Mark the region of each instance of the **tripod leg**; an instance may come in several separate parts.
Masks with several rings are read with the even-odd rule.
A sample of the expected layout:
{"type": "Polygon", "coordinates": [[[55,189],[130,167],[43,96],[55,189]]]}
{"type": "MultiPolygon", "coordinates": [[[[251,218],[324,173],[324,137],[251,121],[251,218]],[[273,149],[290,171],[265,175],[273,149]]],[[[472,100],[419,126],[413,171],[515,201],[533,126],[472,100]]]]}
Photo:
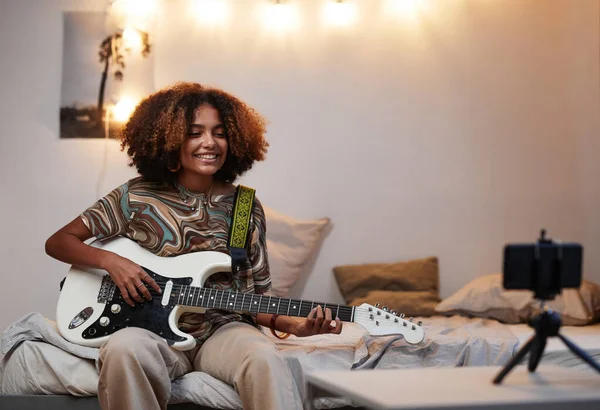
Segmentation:
{"type": "Polygon", "coordinates": [[[535,336],[533,336],[517,353],[510,361],[501,371],[496,377],[493,381],[494,384],[500,384],[505,376],[518,364],[529,351],[534,340],[535,336]]]}
{"type": "Polygon", "coordinates": [[[528,368],[530,372],[534,372],[536,369],[539,363],[546,345],[546,337],[539,335],[535,335],[534,338],[529,359],[529,364],[528,368]]]}
{"type": "Polygon", "coordinates": [[[572,352],[578,356],[596,370],[600,373],[600,365],[595,362],[591,356],[590,356],[584,351],[564,336],[558,333],[558,336],[567,346],[572,352]]]}

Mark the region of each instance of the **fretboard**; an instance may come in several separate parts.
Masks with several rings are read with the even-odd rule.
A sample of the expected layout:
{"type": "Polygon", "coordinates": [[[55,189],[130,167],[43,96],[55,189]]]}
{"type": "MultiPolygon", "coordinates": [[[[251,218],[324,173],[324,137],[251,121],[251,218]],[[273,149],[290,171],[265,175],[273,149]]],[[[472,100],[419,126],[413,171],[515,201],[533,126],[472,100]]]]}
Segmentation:
{"type": "Polygon", "coordinates": [[[267,313],[301,317],[307,317],[313,308],[320,305],[323,309],[327,308],[331,309],[333,319],[339,317],[341,321],[352,322],[354,309],[353,307],[327,303],[283,298],[272,296],[249,293],[243,293],[183,285],[174,285],[171,292],[174,302],[179,305],[199,307],[211,309],[217,309],[255,313],[267,313]]]}

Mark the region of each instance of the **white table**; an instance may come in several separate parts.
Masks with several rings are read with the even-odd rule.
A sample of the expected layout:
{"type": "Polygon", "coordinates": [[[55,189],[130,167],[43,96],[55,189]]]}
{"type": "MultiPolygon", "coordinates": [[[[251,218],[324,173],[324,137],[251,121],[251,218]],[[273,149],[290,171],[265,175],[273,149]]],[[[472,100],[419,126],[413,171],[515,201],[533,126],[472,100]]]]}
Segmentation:
{"type": "Polygon", "coordinates": [[[516,366],[504,379],[502,384],[495,385],[491,382],[502,367],[421,368],[415,369],[338,371],[319,371],[306,374],[308,399],[311,407],[316,397],[346,397],[352,400],[355,404],[374,409],[407,409],[430,410],[434,409],[455,410],[461,409],[476,410],[504,409],[519,410],[541,409],[548,410],[568,409],[577,410],[600,410],[600,374],[594,371],[578,370],[540,364],[534,373],[529,373],[526,366],[516,366]]]}

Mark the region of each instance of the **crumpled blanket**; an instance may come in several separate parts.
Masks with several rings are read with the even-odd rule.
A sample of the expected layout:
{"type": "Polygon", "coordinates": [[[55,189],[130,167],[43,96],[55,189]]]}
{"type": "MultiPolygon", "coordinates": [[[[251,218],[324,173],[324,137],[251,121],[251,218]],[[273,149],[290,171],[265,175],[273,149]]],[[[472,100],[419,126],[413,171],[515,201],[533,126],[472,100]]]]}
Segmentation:
{"type": "MultiPolygon", "coordinates": [[[[97,395],[98,367],[99,349],[74,344],[66,340],[58,333],[55,323],[35,311],[25,316],[8,327],[0,338],[0,352],[6,356],[0,364],[0,393],[11,394],[71,394],[79,396],[97,395]],[[14,368],[23,369],[16,378],[2,372],[11,356],[19,347],[23,356],[28,360],[32,359],[46,364],[35,370],[26,363],[11,363],[14,368]],[[51,377],[58,380],[49,384],[30,382],[39,378],[46,380],[51,377]],[[77,366],[78,382],[74,382],[71,376],[74,372],[73,368],[77,366]],[[44,378],[46,367],[48,375],[44,378]]],[[[366,335],[362,327],[348,323],[342,335],[318,335],[308,338],[296,338],[292,336],[285,340],[273,339],[283,353],[295,379],[302,397],[306,397],[304,386],[304,372],[319,369],[350,369],[354,362],[365,360],[362,356],[369,353],[364,347],[357,352],[356,347],[366,335]]],[[[204,372],[194,371],[173,381],[170,403],[190,402],[214,408],[242,409],[242,403],[234,388],[204,372]]],[[[352,404],[349,400],[341,398],[324,398],[317,401],[315,407],[324,409],[338,407],[352,404]]]]}
{"type": "Polygon", "coordinates": [[[21,343],[26,340],[47,342],[66,351],[84,359],[88,359],[97,360],[99,349],[73,344],[62,337],[59,333],[53,322],[47,319],[39,313],[34,312],[24,316],[22,319],[14,323],[7,328],[0,339],[0,352],[6,356],[21,343]]]}
{"type": "Polygon", "coordinates": [[[375,368],[379,369],[402,368],[435,367],[490,366],[501,366],[509,362],[519,348],[519,339],[506,325],[494,320],[458,316],[446,317],[437,316],[424,319],[423,328],[426,336],[424,341],[419,344],[412,345],[407,343],[400,337],[364,337],[357,347],[357,352],[367,350],[355,358],[352,369],[360,369],[375,368]]]}
{"type": "MultiPolygon", "coordinates": [[[[283,354],[294,377],[302,398],[306,397],[304,374],[311,371],[330,370],[367,371],[371,369],[505,365],[517,350],[520,341],[507,326],[493,320],[458,317],[437,317],[422,318],[426,338],[423,342],[413,345],[407,343],[402,336],[371,336],[361,325],[354,323],[345,323],[341,335],[326,334],[303,338],[292,336],[284,340],[279,340],[266,332],[267,337],[271,337],[283,354]]],[[[0,338],[0,351],[7,355],[0,365],[0,394],[5,390],[5,394],[70,394],[86,396],[97,394],[97,367],[98,349],[72,344],[59,335],[52,321],[37,313],[30,313],[9,327],[0,338]],[[7,360],[16,350],[30,354],[21,360],[45,361],[48,376],[55,379],[63,374],[62,379],[49,390],[47,386],[33,383],[25,387],[20,379],[9,385],[10,377],[1,374],[7,360]],[[74,368],[79,376],[76,384],[72,379],[74,368]]],[[[233,387],[205,373],[196,371],[187,374],[172,382],[171,403],[190,402],[214,408],[242,409],[241,402],[233,387]]],[[[315,408],[334,408],[353,404],[346,398],[323,398],[316,401],[315,408]]],[[[40,377],[40,369],[36,369],[36,374],[19,374],[20,378],[35,379],[40,377]]],[[[26,367],[24,363],[12,363],[13,368],[20,369],[26,367]]]]}

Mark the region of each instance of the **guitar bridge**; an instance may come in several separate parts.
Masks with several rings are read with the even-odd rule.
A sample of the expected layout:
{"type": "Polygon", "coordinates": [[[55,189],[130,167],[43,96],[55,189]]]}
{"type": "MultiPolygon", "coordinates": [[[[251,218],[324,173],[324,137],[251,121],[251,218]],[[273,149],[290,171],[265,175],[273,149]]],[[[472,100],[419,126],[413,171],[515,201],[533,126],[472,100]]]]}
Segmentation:
{"type": "Polygon", "coordinates": [[[98,294],[97,301],[99,303],[105,303],[113,298],[116,286],[112,279],[109,275],[105,275],[102,280],[102,283],[98,294]]]}

